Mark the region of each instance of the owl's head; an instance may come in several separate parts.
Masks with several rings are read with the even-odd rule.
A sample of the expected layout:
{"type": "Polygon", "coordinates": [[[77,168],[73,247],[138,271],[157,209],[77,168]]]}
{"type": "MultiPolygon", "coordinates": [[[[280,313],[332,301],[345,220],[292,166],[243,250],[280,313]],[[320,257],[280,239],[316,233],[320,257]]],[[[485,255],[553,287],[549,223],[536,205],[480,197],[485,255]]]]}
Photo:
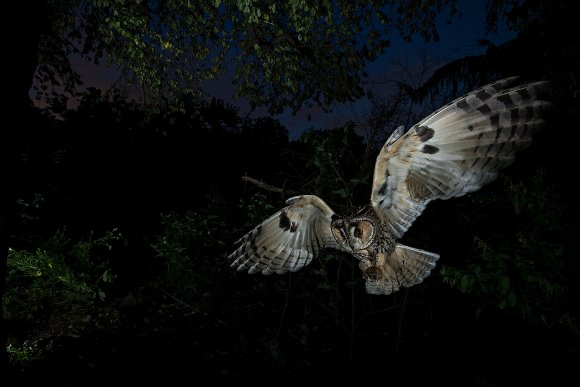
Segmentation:
{"type": "Polygon", "coordinates": [[[376,232],[375,220],[369,217],[364,216],[355,216],[351,218],[338,218],[332,221],[331,228],[333,235],[339,244],[354,255],[359,259],[370,259],[370,248],[374,240],[376,232]]]}

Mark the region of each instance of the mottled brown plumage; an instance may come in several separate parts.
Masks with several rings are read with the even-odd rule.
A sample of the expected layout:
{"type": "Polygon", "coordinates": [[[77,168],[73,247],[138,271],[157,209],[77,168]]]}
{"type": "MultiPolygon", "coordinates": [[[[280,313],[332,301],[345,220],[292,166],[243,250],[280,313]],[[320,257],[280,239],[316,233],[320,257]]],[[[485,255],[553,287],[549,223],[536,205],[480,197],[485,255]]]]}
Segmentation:
{"type": "Polygon", "coordinates": [[[432,200],[458,197],[477,190],[496,179],[498,172],[512,163],[516,153],[530,145],[533,136],[544,124],[541,115],[550,104],[539,96],[547,87],[547,82],[536,82],[518,85],[516,76],[498,81],[475,90],[439,109],[406,131],[401,126],[390,135],[376,159],[370,205],[362,211],[347,217],[338,217],[320,197],[309,195],[298,196],[287,200],[288,206],[277,212],[239,240],[236,249],[229,257],[232,261],[231,266],[240,271],[268,274],[296,271],[307,265],[323,248],[332,248],[348,252],[358,259],[368,294],[388,294],[421,283],[430,273],[439,258],[438,254],[416,249],[397,242],[432,200]]]}

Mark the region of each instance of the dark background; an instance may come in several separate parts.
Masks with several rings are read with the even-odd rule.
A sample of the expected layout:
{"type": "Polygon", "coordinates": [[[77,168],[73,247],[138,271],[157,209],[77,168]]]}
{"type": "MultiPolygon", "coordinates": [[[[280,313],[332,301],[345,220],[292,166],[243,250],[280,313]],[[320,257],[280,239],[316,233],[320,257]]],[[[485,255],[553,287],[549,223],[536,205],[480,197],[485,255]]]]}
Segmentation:
{"type": "MultiPolygon", "coordinates": [[[[266,276],[235,272],[226,260],[237,239],[284,204],[285,199],[300,192],[320,195],[338,214],[368,203],[374,158],[392,126],[377,128],[371,138],[362,123],[349,123],[333,128],[313,128],[290,142],[287,128],[274,118],[242,115],[237,107],[218,99],[183,99],[183,110],[148,110],[142,106],[94,89],[85,90],[76,109],[56,111],[56,106],[34,107],[27,91],[35,52],[34,39],[12,42],[20,58],[9,63],[5,121],[2,131],[2,209],[0,222],[3,247],[9,248],[3,276],[3,332],[7,345],[0,380],[26,385],[44,383],[64,386],[134,384],[160,379],[165,385],[261,380],[284,384],[312,381],[379,381],[393,385],[430,382],[466,386],[506,386],[535,383],[559,385],[572,378],[580,358],[578,227],[578,202],[574,193],[579,110],[576,66],[580,58],[568,32],[570,14],[564,6],[556,19],[546,20],[540,37],[521,34],[502,49],[489,49],[482,57],[457,60],[439,70],[420,88],[401,90],[401,99],[428,101],[429,90],[449,79],[468,85],[476,67],[480,81],[494,75],[521,75],[523,80],[550,79],[554,107],[546,117],[547,126],[496,182],[473,194],[452,200],[432,202],[402,240],[405,244],[441,254],[437,267],[423,284],[384,297],[367,295],[358,267],[350,256],[327,251],[298,273],[266,276]],[[281,189],[278,193],[241,179],[246,175],[281,189]]],[[[438,97],[446,100],[460,90],[447,87],[438,97]]],[[[22,10],[14,14],[29,22],[35,17],[22,10]]],[[[40,27],[42,17],[28,25],[40,27]]]]}

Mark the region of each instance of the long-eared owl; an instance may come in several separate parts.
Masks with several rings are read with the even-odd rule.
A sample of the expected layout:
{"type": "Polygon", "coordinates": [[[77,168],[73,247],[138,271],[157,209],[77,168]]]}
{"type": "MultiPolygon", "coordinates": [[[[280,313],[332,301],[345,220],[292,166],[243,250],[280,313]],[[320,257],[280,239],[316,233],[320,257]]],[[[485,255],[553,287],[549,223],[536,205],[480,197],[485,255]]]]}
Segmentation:
{"type": "Polygon", "coordinates": [[[323,248],[332,248],[348,252],[358,259],[368,294],[386,294],[421,283],[430,273],[439,258],[438,254],[410,247],[398,242],[431,200],[458,197],[477,190],[496,179],[498,172],[512,163],[516,153],[530,145],[533,135],[545,125],[541,114],[551,105],[540,96],[549,87],[546,81],[518,84],[518,77],[511,77],[486,85],[459,98],[437,110],[407,130],[401,127],[394,131],[384,144],[376,160],[370,202],[364,210],[349,217],[338,216],[321,198],[313,195],[302,195],[287,199],[287,206],[271,216],[240,239],[235,250],[229,257],[232,261],[231,266],[239,271],[264,274],[293,272],[305,267],[323,248]]]}

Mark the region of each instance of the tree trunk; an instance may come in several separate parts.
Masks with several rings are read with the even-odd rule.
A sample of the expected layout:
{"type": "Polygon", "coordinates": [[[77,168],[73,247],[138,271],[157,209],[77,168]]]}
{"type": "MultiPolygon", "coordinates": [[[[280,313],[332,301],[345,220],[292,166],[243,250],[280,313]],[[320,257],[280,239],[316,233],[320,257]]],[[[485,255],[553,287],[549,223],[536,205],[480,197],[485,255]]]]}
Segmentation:
{"type": "MultiPolygon", "coordinates": [[[[24,144],[18,134],[19,129],[28,126],[32,108],[29,92],[38,62],[38,45],[41,35],[49,25],[48,21],[48,7],[46,1],[29,0],[14,2],[6,16],[10,18],[14,27],[13,33],[6,37],[5,41],[9,46],[4,48],[7,55],[5,62],[7,69],[3,85],[5,96],[6,114],[11,116],[11,123],[3,126],[0,132],[0,300],[3,300],[7,268],[7,260],[15,214],[15,203],[19,190],[21,156],[20,150],[24,144]]],[[[6,321],[4,317],[3,308],[0,308],[0,370],[8,369],[6,321]]],[[[0,374],[5,375],[1,370],[0,374]]]]}

